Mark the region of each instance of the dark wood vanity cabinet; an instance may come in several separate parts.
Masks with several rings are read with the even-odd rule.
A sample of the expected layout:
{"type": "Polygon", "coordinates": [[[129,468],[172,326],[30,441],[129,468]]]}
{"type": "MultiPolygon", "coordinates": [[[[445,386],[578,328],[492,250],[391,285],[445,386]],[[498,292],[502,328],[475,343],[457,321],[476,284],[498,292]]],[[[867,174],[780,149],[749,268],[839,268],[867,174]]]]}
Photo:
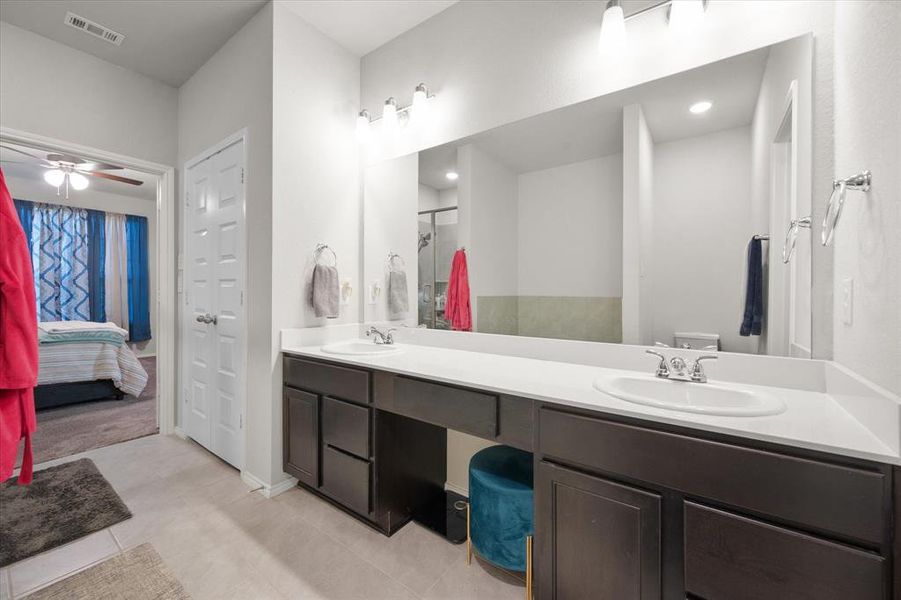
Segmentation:
{"type": "Polygon", "coordinates": [[[893,469],[885,465],[587,411],[398,374],[354,368],[315,359],[284,357],[284,468],[306,487],[389,535],[401,527],[422,506],[443,498],[446,475],[446,429],[454,429],[535,453],[535,593],[538,600],[889,600],[901,600],[901,581],[892,574],[901,557],[895,548],[899,520],[893,517],[901,486],[893,469]]]}
{"type": "Polygon", "coordinates": [[[536,462],[536,587],[542,600],[575,598],[741,600],[795,599],[800,600],[885,600],[892,597],[891,469],[881,465],[828,457],[795,456],[773,448],[757,448],[613,420],[590,413],[543,405],[539,410],[536,462]]]}
{"type": "Polygon", "coordinates": [[[289,387],[283,387],[283,466],[285,471],[307,485],[318,486],[319,480],[319,396],[289,387]]]}
{"type": "Polygon", "coordinates": [[[540,461],[535,474],[535,512],[536,540],[542,540],[536,560],[543,570],[537,589],[539,598],[594,598],[655,600],[660,598],[661,570],[661,498],[659,494],[575,471],[552,463],[540,461]]]}

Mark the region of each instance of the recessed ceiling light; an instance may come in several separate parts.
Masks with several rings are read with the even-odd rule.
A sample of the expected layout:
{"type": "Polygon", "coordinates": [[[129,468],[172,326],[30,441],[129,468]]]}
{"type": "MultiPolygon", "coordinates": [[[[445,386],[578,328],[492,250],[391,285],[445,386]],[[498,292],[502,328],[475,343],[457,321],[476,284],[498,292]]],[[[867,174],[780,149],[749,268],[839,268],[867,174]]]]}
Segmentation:
{"type": "Polygon", "coordinates": [[[456,181],[459,177],[458,173],[453,171],[450,171],[446,173],[446,178],[451,181],[456,181]]]}
{"type": "Polygon", "coordinates": [[[712,102],[708,101],[700,101],[690,106],[689,111],[694,114],[701,114],[707,112],[712,106],[712,102]]]}

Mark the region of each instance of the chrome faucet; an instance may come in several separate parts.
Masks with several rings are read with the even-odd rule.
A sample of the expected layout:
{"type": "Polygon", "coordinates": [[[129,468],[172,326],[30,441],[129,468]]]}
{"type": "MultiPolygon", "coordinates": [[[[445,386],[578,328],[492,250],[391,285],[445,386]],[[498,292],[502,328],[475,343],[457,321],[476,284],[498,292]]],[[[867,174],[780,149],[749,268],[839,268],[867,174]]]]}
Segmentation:
{"type": "Polygon", "coordinates": [[[386,332],[382,332],[374,326],[372,326],[364,333],[368,337],[373,337],[374,344],[381,345],[383,344],[388,345],[394,344],[393,333],[397,329],[393,328],[389,328],[386,332]]]}
{"type": "Polygon", "coordinates": [[[715,360],[719,357],[712,355],[703,355],[690,362],[679,356],[674,356],[668,360],[662,353],[649,349],[645,353],[658,357],[659,361],[655,374],[656,377],[674,380],[701,383],[707,383],[707,377],[702,366],[702,361],[707,360],[715,360]]]}

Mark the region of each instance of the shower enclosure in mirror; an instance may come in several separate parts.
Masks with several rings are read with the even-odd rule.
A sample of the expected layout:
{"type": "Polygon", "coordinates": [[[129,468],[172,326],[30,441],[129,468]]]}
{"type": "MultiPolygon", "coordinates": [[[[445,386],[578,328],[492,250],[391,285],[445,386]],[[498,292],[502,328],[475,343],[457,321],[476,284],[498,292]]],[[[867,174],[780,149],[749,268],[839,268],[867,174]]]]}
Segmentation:
{"type": "Polygon", "coordinates": [[[420,182],[419,193],[418,271],[418,323],[429,328],[442,329],[450,329],[450,325],[444,317],[452,256],[456,250],[457,234],[457,206],[439,206],[450,201],[456,203],[456,189],[438,190],[420,182]]]}
{"type": "MultiPolygon", "coordinates": [[[[465,246],[473,332],[809,357],[811,345],[811,294],[812,40],[803,36],[404,156],[368,166],[364,183],[364,245],[367,279],[378,280],[384,271],[375,258],[406,244],[418,258],[417,280],[406,324],[439,329],[453,328],[444,314],[454,252],[465,246]]],[[[375,304],[366,311],[366,319],[377,319],[384,312],[375,304]]]]}

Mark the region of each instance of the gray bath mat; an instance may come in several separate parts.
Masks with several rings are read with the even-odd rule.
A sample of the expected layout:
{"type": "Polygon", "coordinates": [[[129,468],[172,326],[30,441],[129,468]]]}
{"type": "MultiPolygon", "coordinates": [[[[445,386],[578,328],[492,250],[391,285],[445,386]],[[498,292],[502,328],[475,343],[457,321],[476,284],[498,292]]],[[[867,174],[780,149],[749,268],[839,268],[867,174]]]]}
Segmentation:
{"type": "Polygon", "coordinates": [[[143,544],[136,547],[27,596],[28,600],[118,600],[122,599],[137,600],[188,600],[189,596],[178,581],[171,573],[158,554],[150,544],[143,544]]]}
{"type": "Polygon", "coordinates": [[[132,517],[129,510],[90,459],[81,459],[35,472],[32,484],[28,486],[18,486],[13,479],[0,485],[0,568],[67,543],[132,517]]]}

